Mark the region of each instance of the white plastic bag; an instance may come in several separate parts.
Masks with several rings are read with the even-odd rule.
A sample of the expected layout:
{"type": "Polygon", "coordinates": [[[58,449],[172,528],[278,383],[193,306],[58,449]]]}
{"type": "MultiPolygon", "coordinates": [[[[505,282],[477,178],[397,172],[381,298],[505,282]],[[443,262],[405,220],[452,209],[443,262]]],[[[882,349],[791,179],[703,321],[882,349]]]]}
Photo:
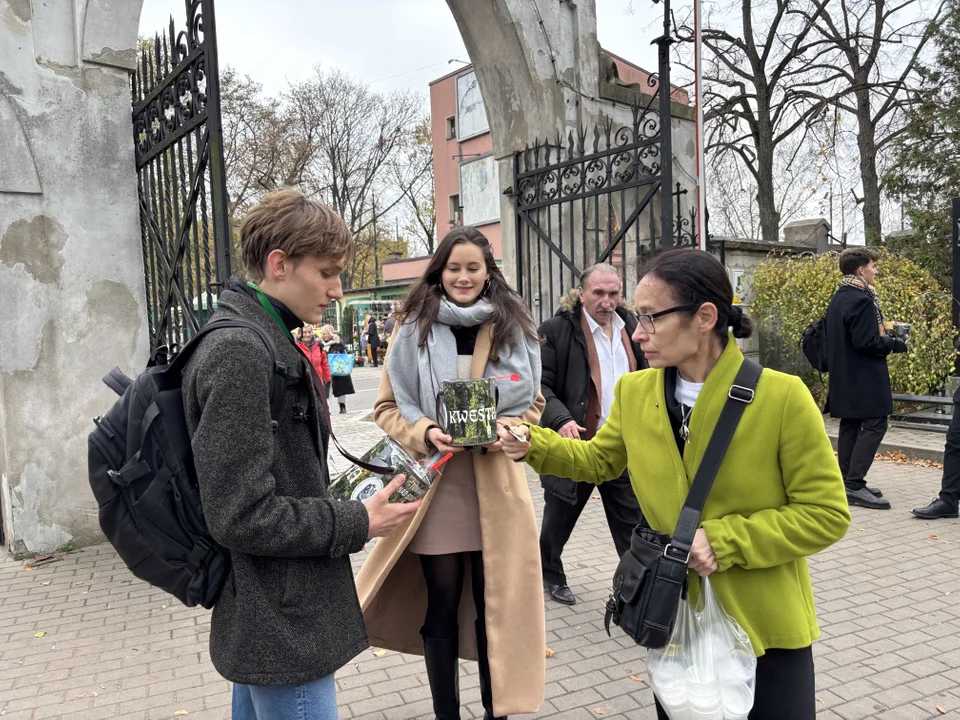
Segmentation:
{"type": "Polygon", "coordinates": [[[707,578],[702,578],[699,604],[695,607],[686,601],[680,604],[675,627],[669,644],[663,648],[647,651],[646,664],[654,692],[671,720],[746,720],[753,705],[756,673],[756,659],[748,636],[735,620],[726,613],[713,591],[707,578]]]}

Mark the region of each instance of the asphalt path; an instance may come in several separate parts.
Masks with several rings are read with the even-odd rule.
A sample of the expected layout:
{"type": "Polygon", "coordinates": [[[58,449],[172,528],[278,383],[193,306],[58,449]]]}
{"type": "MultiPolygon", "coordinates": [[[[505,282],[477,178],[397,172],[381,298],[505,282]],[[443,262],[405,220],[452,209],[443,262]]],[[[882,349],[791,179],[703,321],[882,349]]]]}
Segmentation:
{"type": "MultiPolygon", "coordinates": [[[[379,376],[359,378],[355,376],[353,382],[356,393],[346,397],[347,409],[349,413],[361,411],[367,413],[373,411],[374,405],[378,393],[379,381],[379,376]]],[[[335,398],[331,395],[329,402],[331,413],[335,414],[340,410],[335,398]]]]}

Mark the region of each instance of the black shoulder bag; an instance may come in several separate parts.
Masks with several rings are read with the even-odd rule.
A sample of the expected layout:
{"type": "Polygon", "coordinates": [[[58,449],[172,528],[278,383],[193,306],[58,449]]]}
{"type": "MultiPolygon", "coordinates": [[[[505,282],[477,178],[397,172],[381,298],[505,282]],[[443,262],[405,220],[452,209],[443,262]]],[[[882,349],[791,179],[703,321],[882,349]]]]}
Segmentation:
{"type": "Polygon", "coordinates": [[[745,358],[728,393],[728,397],[706,449],[681,512],[672,538],[639,525],[633,531],[630,548],[621,560],[615,573],[612,593],[606,605],[605,627],[609,636],[611,620],[638,644],[648,648],[662,648],[668,643],[674,626],[681,597],[685,597],[689,554],[705,502],[746,405],[753,401],[757,382],[761,374],[761,366],[745,358]]]}

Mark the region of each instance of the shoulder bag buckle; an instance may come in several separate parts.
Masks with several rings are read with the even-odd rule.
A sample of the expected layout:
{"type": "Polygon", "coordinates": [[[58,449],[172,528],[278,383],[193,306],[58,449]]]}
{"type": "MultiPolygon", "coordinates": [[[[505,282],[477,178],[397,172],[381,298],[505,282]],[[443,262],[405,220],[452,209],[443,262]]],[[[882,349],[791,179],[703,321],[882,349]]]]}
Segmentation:
{"type": "Polygon", "coordinates": [[[729,398],[749,405],[754,400],[755,392],[753,389],[735,384],[731,386],[731,387],[728,393],[729,398]]]}

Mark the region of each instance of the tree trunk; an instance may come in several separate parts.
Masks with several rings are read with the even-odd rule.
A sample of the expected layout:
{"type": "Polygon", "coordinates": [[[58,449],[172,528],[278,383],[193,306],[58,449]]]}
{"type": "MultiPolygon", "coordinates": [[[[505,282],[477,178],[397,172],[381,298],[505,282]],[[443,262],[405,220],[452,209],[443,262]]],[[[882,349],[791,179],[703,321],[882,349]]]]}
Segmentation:
{"type": "Polygon", "coordinates": [[[757,181],[758,185],[757,194],[762,240],[767,243],[775,243],[779,241],[779,216],[774,188],[773,171],[775,148],[773,140],[773,129],[769,102],[766,96],[766,87],[762,85],[758,88],[757,121],[758,132],[756,139],[757,156],[756,161],[757,181]]]}
{"type": "Polygon", "coordinates": [[[866,83],[861,83],[862,90],[856,92],[859,152],[861,181],[863,186],[863,218],[866,245],[879,245],[882,239],[880,183],[877,168],[876,129],[872,119],[870,96],[866,83]]]}

